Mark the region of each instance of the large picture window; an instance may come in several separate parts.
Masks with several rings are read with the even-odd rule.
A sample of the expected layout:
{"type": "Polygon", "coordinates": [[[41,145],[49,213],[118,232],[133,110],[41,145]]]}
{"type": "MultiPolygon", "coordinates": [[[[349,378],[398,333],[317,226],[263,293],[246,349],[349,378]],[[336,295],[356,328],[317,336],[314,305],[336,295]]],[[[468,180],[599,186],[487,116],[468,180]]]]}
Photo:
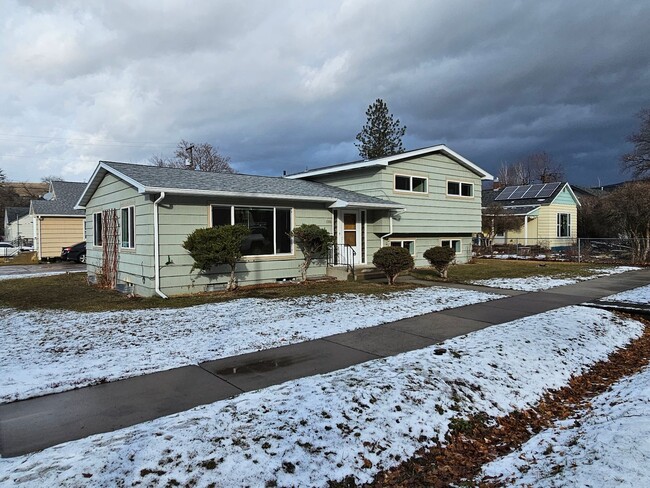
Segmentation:
{"type": "Polygon", "coordinates": [[[135,246],[135,207],[132,206],[121,209],[121,248],[129,248],[133,249],[135,246]]]}
{"type": "Polygon", "coordinates": [[[250,235],[246,237],[242,245],[242,254],[247,255],[261,255],[292,254],[292,241],[290,234],[292,227],[292,210],[288,208],[265,207],[229,206],[214,205],[212,209],[212,223],[214,227],[225,225],[242,224],[250,229],[250,235]]]}
{"type": "Polygon", "coordinates": [[[93,214],[93,244],[96,246],[102,246],[102,213],[101,212],[93,214]]]}
{"type": "Polygon", "coordinates": [[[570,223],[570,219],[571,215],[566,213],[557,213],[557,237],[570,237],[571,233],[570,223]]]}

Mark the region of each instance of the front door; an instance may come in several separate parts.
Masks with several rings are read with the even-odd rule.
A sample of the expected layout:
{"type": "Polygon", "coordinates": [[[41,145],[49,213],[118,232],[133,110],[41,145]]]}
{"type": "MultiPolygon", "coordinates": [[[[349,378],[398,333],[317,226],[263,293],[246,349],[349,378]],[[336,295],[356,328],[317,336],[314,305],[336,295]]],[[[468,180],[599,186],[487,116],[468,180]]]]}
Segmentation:
{"type": "Polygon", "coordinates": [[[344,245],[340,247],[339,263],[347,265],[360,263],[361,254],[360,250],[361,236],[361,232],[358,211],[342,211],[340,226],[341,231],[338,237],[338,242],[344,245]]]}

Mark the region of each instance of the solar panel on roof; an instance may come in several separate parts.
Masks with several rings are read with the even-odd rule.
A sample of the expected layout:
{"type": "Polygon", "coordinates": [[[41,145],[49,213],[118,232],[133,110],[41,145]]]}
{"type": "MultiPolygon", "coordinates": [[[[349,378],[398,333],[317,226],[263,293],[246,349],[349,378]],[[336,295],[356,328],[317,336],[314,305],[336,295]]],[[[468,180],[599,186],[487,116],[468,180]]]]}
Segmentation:
{"type": "Polygon", "coordinates": [[[528,187],[528,188],[523,196],[523,198],[534,198],[537,193],[543,188],[544,184],[533,184],[528,187]]]}
{"type": "Polygon", "coordinates": [[[510,195],[511,195],[520,187],[518,186],[509,186],[505,188],[504,188],[500,194],[494,199],[497,200],[506,200],[510,199],[510,195]]]}
{"type": "Polygon", "coordinates": [[[555,190],[559,187],[561,183],[549,183],[544,185],[542,189],[540,190],[536,196],[536,198],[545,198],[551,196],[555,190]]]}
{"type": "Polygon", "coordinates": [[[510,196],[509,199],[517,200],[518,199],[522,199],[528,188],[527,186],[517,188],[510,196]]]}

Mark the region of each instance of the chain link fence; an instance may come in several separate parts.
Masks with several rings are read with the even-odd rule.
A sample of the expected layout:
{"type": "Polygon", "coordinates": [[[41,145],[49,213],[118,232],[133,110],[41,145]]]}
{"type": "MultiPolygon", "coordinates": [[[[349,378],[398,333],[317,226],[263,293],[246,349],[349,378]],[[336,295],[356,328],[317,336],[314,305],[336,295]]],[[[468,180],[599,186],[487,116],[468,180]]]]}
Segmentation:
{"type": "Polygon", "coordinates": [[[571,241],[567,241],[566,245],[550,248],[548,241],[532,239],[510,239],[507,243],[490,245],[483,241],[477,241],[472,248],[474,257],[509,259],[531,259],[620,264],[650,264],[650,239],[608,238],[581,238],[571,241]]]}

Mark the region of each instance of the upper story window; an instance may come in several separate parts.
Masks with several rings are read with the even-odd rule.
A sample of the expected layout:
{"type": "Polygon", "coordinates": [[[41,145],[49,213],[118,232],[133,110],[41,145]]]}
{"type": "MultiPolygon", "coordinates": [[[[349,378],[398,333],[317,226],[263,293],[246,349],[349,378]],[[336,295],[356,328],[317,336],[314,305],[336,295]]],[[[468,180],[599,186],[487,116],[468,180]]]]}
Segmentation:
{"type": "Polygon", "coordinates": [[[395,175],[394,184],[394,189],[398,191],[420,193],[427,193],[428,182],[427,178],[414,176],[400,175],[395,175]]]}
{"type": "Polygon", "coordinates": [[[242,255],[266,255],[289,254],[293,252],[290,234],[292,227],[292,209],[288,208],[270,207],[231,206],[213,205],[211,208],[212,226],[232,225],[239,224],[247,226],[250,230],[250,234],[245,239],[242,245],[242,255]]]}
{"type": "Polygon", "coordinates": [[[93,244],[96,246],[102,246],[102,212],[97,213],[93,214],[93,244]]]}
{"type": "Polygon", "coordinates": [[[447,181],[447,195],[453,196],[472,197],[474,196],[473,189],[473,184],[456,181],[447,181]]]}
{"type": "Polygon", "coordinates": [[[121,248],[135,248],[135,207],[133,206],[121,208],[121,248]]]}

